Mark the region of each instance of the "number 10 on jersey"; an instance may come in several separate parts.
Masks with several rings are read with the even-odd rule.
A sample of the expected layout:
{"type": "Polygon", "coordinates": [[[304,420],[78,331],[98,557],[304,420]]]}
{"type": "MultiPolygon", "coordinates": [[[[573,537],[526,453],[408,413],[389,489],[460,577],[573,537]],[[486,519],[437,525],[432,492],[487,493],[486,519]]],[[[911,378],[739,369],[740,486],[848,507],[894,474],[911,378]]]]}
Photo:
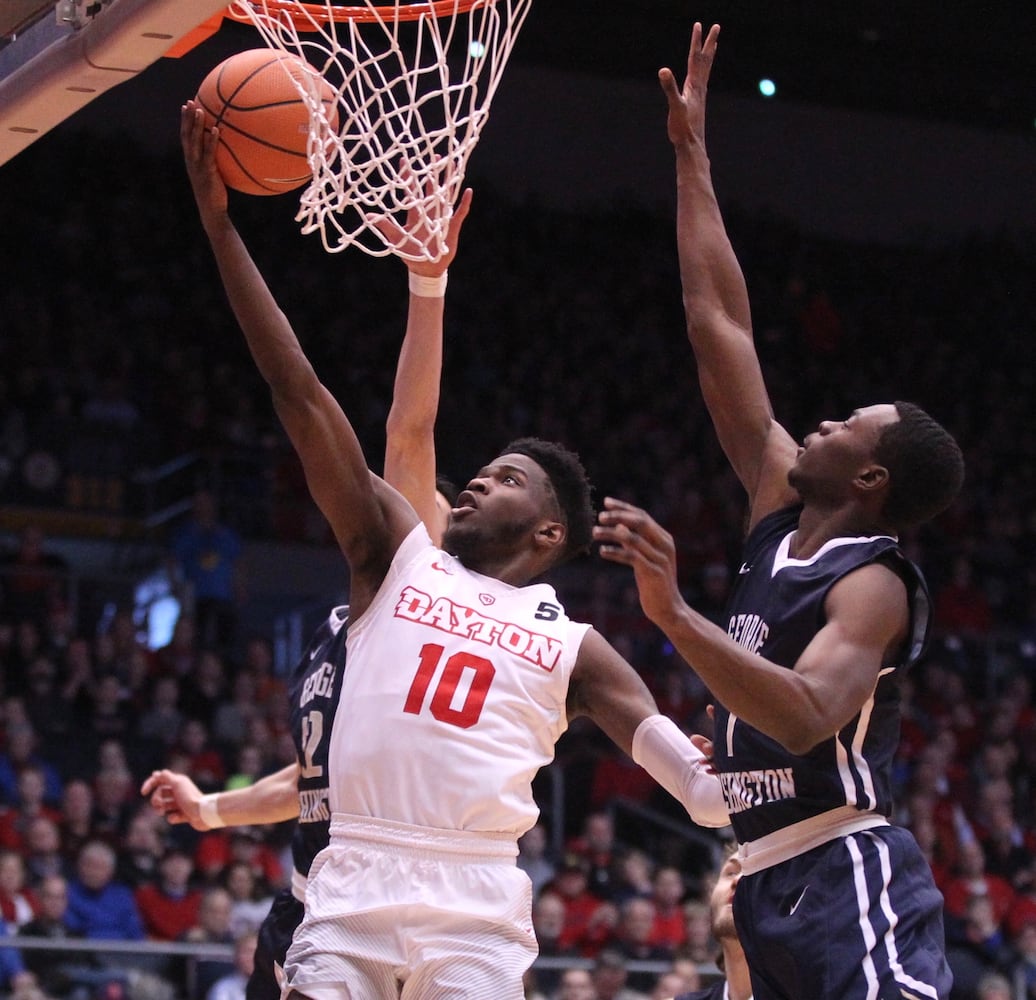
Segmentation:
{"type": "MultiPolygon", "coordinates": [[[[467,729],[478,722],[496,671],[490,660],[464,650],[450,656],[446,659],[427,708],[437,721],[467,729]]],[[[418,669],[410,688],[404,707],[405,714],[419,715],[424,710],[430,688],[445,651],[443,645],[427,644],[422,647],[418,669]]]]}

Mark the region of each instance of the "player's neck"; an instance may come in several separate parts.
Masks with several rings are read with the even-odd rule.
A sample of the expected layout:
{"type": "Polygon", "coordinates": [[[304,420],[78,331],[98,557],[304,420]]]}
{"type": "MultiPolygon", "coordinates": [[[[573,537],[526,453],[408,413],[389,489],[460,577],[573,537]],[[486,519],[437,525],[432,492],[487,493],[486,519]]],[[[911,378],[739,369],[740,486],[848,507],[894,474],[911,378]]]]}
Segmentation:
{"type": "Polygon", "coordinates": [[[752,1000],[752,988],[747,963],[743,952],[738,943],[723,941],[724,967],[727,980],[727,993],[729,1000],[752,1000]]]}
{"type": "Polygon", "coordinates": [[[833,539],[894,533],[869,511],[855,505],[836,508],[827,508],[817,505],[806,504],[800,516],[797,529],[791,543],[789,555],[797,559],[810,558],[825,544],[833,539]]]}

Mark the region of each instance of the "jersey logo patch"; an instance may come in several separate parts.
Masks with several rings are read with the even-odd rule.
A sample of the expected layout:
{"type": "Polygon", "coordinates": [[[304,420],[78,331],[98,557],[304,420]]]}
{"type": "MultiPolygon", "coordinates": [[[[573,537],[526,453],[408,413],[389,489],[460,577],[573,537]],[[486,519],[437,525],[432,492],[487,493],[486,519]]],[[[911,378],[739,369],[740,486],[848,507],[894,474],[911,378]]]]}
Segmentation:
{"type": "Polygon", "coordinates": [[[492,595],[484,593],[479,594],[479,599],[482,604],[486,606],[492,606],[495,602],[495,597],[492,595]]]}

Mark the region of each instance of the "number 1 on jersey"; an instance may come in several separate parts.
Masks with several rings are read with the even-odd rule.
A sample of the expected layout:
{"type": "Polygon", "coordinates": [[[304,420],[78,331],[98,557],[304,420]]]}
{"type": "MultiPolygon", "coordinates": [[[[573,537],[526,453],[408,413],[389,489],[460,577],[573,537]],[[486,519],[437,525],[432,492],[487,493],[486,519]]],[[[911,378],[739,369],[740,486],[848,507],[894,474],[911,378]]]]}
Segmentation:
{"type": "MultiPolygon", "coordinates": [[[[495,668],[489,660],[465,651],[454,654],[448,658],[431,699],[430,712],[436,720],[465,729],[475,725],[479,718],[495,674],[495,668]],[[469,683],[461,705],[455,709],[453,702],[463,682],[469,683]]],[[[403,710],[406,714],[419,715],[423,709],[428,691],[444,652],[444,646],[427,643],[421,650],[419,667],[410,688],[403,710]]]]}

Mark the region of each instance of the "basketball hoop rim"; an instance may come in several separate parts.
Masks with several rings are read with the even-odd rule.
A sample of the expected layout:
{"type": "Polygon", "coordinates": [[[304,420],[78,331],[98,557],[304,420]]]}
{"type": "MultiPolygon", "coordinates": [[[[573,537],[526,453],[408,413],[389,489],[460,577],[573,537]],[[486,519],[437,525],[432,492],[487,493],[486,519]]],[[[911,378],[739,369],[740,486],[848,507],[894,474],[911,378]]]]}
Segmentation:
{"type": "MultiPolygon", "coordinates": [[[[264,0],[263,4],[268,10],[286,16],[299,30],[312,29],[314,22],[320,24],[353,22],[373,23],[385,20],[414,21],[428,14],[440,18],[461,13],[466,13],[479,6],[493,6],[496,0],[425,0],[421,2],[399,3],[394,8],[390,6],[375,8],[368,6],[338,6],[301,2],[294,0],[264,0]]],[[[226,16],[238,22],[251,23],[248,15],[237,12],[234,6],[229,6],[226,16]]],[[[249,0],[238,0],[243,4],[259,6],[249,0]]]]}

